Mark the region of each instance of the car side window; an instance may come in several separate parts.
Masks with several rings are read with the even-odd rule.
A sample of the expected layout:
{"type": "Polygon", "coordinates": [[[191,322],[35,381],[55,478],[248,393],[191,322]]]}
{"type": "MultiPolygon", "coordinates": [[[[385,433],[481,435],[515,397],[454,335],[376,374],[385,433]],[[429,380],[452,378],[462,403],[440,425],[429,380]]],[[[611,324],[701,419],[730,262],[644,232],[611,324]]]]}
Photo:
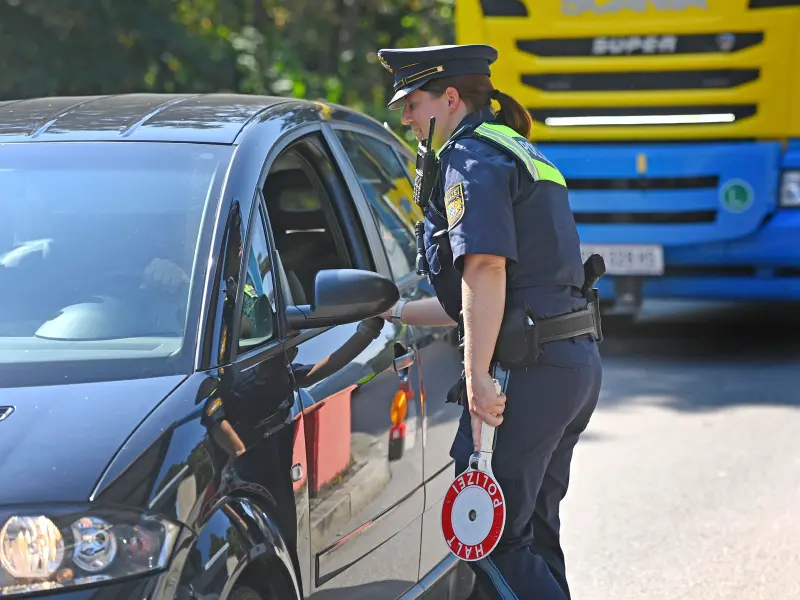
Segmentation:
{"type": "Polygon", "coordinates": [[[245,258],[241,281],[245,282],[240,317],[240,329],[238,347],[240,352],[247,351],[272,339],[274,335],[277,316],[273,270],[261,207],[253,218],[249,233],[250,245],[245,258]]]}
{"type": "Polygon", "coordinates": [[[357,174],[361,187],[368,201],[380,232],[394,279],[398,279],[413,271],[416,264],[416,240],[414,226],[415,222],[424,219],[421,211],[413,201],[413,189],[408,173],[391,146],[370,136],[338,129],[336,133],[357,174]]]}
{"type": "MultiPolygon", "coordinates": [[[[266,179],[263,190],[267,211],[276,249],[276,268],[288,303],[301,305],[314,303],[316,274],[321,270],[329,269],[352,268],[351,262],[345,250],[345,243],[332,201],[318,175],[301,154],[293,150],[289,150],[278,158],[272,167],[266,179]]],[[[322,159],[318,159],[317,168],[323,168],[322,159]]]]}

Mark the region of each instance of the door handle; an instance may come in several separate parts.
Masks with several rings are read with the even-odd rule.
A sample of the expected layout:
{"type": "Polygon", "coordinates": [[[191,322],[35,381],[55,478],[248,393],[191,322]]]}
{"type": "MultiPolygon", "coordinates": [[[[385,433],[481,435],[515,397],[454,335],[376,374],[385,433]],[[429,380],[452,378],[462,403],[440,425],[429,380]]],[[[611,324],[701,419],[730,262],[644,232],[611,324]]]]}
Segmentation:
{"type": "Polygon", "coordinates": [[[408,368],[414,363],[416,359],[416,355],[414,349],[402,355],[398,356],[393,359],[393,371],[398,372],[404,370],[408,368]]]}

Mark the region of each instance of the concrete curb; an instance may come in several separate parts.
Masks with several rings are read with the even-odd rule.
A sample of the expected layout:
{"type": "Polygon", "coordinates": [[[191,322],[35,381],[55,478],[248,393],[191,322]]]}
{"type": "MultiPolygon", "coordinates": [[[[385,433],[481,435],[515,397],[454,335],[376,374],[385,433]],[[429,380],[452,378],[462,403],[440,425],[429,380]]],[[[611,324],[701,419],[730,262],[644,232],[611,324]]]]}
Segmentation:
{"type": "Polygon", "coordinates": [[[370,460],[355,465],[353,475],[338,489],[320,503],[313,511],[313,516],[310,526],[310,531],[312,547],[319,549],[329,544],[335,531],[345,525],[379,495],[389,482],[391,477],[388,460],[370,460]]]}

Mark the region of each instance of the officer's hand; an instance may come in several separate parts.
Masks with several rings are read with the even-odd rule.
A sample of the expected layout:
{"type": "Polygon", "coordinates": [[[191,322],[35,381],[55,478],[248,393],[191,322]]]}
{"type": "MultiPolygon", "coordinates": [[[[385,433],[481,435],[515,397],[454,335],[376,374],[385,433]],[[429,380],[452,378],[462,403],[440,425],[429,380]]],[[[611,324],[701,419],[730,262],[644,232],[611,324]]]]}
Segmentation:
{"type": "Polygon", "coordinates": [[[188,275],[177,265],[165,259],[155,258],[145,269],[143,275],[142,288],[151,288],[155,286],[164,288],[170,293],[176,292],[180,285],[189,281],[188,275]]]}
{"type": "Polygon", "coordinates": [[[505,408],[506,398],[504,394],[497,394],[492,377],[487,372],[486,374],[476,375],[467,378],[467,390],[471,419],[474,450],[480,450],[481,426],[483,422],[496,427],[502,423],[503,419],[502,414],[505,408]]]}

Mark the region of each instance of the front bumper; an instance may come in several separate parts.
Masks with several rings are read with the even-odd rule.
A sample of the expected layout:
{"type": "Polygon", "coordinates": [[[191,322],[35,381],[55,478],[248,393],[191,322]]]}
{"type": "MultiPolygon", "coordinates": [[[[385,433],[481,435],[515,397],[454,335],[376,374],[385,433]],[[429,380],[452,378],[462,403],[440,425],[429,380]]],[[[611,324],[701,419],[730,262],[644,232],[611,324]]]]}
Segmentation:
{"type": "MultiPolygon", "coordinates": [[[[663,276],[635,278],[642,298],[673,298],[727,300],[800,300],[800,209],[784,209],[773,214],[759,230],[748,236],[732,241],[684,246],[665,246],[664,251],[665,272],[663,276]]],[[[607,275],[597,284],[603,299],[616,299],[618,289],[630,284],[630,279],[607,275]]]]}
{"type": "Polygon", "coordinates": [[[37,600],[47,599],[58,600],[144,600],[172,600],[172,596],[163,599],[160,595],[154,595],[158,587],[159,578],[163,575],[155,574],[118,583],[108,584],[101,584],[91,587],[84,587],[69,591],[62,589],[36,593],[8,596],[9,599],[18,600],[25,600],[29,598],[37,600]]]}

